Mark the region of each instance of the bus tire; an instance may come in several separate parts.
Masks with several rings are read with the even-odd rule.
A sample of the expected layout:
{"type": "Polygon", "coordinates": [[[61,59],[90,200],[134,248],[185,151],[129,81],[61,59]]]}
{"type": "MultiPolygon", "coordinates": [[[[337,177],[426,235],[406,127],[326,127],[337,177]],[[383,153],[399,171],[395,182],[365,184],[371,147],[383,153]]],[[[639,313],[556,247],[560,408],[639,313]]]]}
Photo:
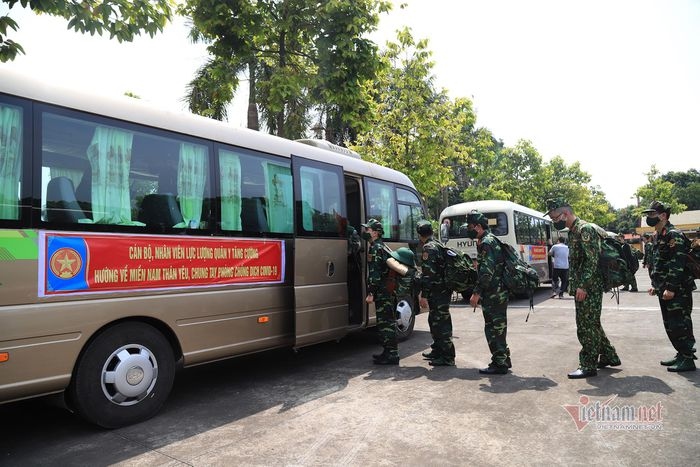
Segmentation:
{"type": "Polygon", "coordinates": [[[419,310],[419,306],[417,298],[405,297],[397,301],[397,304],[403,300],[411,306],[411,315],[410,320],[407,326],[399,326],[397,323],[397,341],[404,341],[408,339],[411,335],[413,331],[415,325],[415,321],[416,315],[419,310]]]}
{"type": "Polygon", "coordinates": [[[152,417],[160,410],[168,396],[174,382],[175,366],[173,349],[166,338],[155,328],[145,323],[126,322],[107,328],[96,336],[84,350],[76,366],[71,383],[68,389],[68,399],[73,409],[81,416],[90,422],[105,428],[116,428],[139,422],[152,417]]]}

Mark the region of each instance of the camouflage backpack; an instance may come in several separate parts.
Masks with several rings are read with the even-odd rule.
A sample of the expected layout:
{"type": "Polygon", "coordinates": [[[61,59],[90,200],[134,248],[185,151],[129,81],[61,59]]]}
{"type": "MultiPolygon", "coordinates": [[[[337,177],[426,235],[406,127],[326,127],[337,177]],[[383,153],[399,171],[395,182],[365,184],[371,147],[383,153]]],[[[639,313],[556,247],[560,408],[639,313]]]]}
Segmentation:
{"type": "MultiPolygon", "coordinates": [[[[534,309],[533,299],[535,290],[539,285],[539,277],[537,271],[525,261],[521,259],[519,255],[511,245],[501,242],[496,236],[495,238],[501,246],[504,264],[503,283],[507,290],[515,295],[525,295],[529,298],[530,310],[534,309]]],[[[529,312],[526,320],[529,318],[529,312]]]]}
{"type": "Polygon", "coordinates": [[[444,270],[444,276],[447,287],[452,291],[463,292],[472,289],[477,283],[478,275],[472,259],[467,253],[448,247],[437,241],[443,255],[445,267],[444,270]]]}
{"type": "Polygon", "coordinates": [[[609,236],[606,231],[594,224],[591,224],[595,229],[601,239],[601,253],[598,262],[599,269],[603,279],[603,287],[605,291],[613,291],[622,285],[629,284],[632,280],[634,273],[638,268],[638,261],[631,252],[631,248],[624,248],[625,244],[613,236],[609,236]]]}
{"type": "Polygon", "coordinates": [[[686,252],[684,252],[686,259],[686,267],[685,269],[689,276],[693,277],[695,279],[700,279],[700,239],[696,238],[691,242],[681,231],[677,231],[683,236],[685,243],[689,246],[686,252]]]}

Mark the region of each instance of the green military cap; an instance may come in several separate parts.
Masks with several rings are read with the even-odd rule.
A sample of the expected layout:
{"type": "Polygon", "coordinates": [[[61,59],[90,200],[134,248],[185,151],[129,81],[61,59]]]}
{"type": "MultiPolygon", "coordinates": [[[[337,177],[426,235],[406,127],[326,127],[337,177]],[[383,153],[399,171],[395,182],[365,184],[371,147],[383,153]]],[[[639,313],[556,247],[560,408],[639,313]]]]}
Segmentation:
{"type": "Polygon", "coordinates": [[[416,229],[418,234],[424,236],[429,235],[433,233],[433,228],[431,222],[427,220],[422,220],[418,221],[416,229]]]}
{"type": "Polygon", "coordinates": [[[472,210],[467,216],[466,220],[467,224],[476,224],[480,225],[485,228],[488,228],[488,220],[482,213],[477,210],[472,210]]]}
{"type": "Polygon", "coordinates": [[[370,218],[367,222],[368,223],[361,224],[363,227],[368,228],[372,230],[379,231],[383,232],[383,227],[380,221],[374,218],[370,218]]]}
{"type": "Polygon", "coordinates": [[[652,235],[648,232],[647,232],[643,234],[643,237],[648,238],[652,237],[650,236],[652,235]]]}
{"type": "Polygon", "coordinates": [[[547,211],[542,215],[548,215],[554,210],[558,209],[562,207],[571,207],[567,200],[562,197],[556,197],[558,198],[553,198],[546,200],[546,205],[547,211]]]}
{"type": "Polygon", "coordinates": [[[415,267],[415,261],[414,254],[409,248],[405,247],[401,247],[396,250],[391,252],[390,255],[395,259],[406,266],[415,267]]]}
{"type": "Polygon", "coordinates": [[[657,201],[653,201],[648,209],[644,210],[643,213],[645,214],[649,214],[654,212],[659,213],[663,213],[670,214],[670,207],[667,207],[663,202],[657,201]]]}

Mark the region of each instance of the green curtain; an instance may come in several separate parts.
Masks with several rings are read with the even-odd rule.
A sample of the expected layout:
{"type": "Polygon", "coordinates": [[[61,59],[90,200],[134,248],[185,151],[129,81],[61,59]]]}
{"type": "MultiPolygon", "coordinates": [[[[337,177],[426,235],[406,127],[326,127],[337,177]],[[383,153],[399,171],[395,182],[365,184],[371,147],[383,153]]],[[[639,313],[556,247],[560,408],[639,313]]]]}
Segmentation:
{"type": "Polygon", "coordinates": [[[144,226],[145,224],[131,220],[131,206],[129,188],[129,176],[133,137],[133,133],[115,128],[98,126],[95,130],[91,143],[87,150],[87,154],[92,166],[92,205],[93,219],[94,223],[144,226]]]}
{"type": "Polygon", "coordinates": [[[19,190],[22,162],[22,110],[15,107],[0,105],[0,219],[9,219],[14,220],[19,219],[19,190]]]}
{"type": "Polygon", "coordinates": [[[375,205],[374,208],[373,213],[379,213],[384,232],[384,237],[391,238],[392,226],[395,223],[392,214],[393,213],[392,206],[392,193],[393,187],[382,185],[378,185],[374,187],[379,192],[375,193],[376,197],[373,201],[375,205]]]}
{"type": "Polygon", "coordinates": [[[207,150],[204,146],[187,143],[181,143],[180,148],[178,172],[178,195],[181,212],[184,220],[183,224],[177,224],[176,227],[187,227],[196,229],[200,227],[205,185],[207,179],[208,167],[207,150]]]}
{"type": "Polygon", "coordinates": [[[314,174],[307,171],[305,167],[302,167],[300,171],[301,181],[302,218],[302,222],[303,228],[307,231],[313,231],[314,229],[313,219],[314,205],[314,179],[313,181],[314,174]]]}
{"type": "Polygon", "coordinates": [[[219,153],[219,162],[221,177],[221,228],[224,230],[230,230],[241,231],[241,165],[239,156],[234,153],[229,151],[221,150],[219,153]]]}
{"type": "Polygon", "coordinates": [[[266,191],[267,203],[266,207],[269,227],[271,232],[286,233],[293,233],[293,189],[291,171],[290,167],[269,162],[264,162],[264,166],[266,185],[266,191]]]}

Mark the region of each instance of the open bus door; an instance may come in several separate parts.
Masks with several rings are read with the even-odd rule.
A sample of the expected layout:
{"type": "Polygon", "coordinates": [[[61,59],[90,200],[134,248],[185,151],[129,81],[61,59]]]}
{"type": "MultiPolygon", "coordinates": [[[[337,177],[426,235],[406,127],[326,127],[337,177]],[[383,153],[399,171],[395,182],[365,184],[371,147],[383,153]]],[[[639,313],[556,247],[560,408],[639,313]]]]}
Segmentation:
{"type": "Polygon", "coordinates": [[[349,320],[347,280],[347,239],[341,219],[346,217],[345,183],[342,167],[299,157],[292,156],[292,165],[294,181],[296,228],[294,256],[295,347],[341,338],[347,333],[349,320]]]}

